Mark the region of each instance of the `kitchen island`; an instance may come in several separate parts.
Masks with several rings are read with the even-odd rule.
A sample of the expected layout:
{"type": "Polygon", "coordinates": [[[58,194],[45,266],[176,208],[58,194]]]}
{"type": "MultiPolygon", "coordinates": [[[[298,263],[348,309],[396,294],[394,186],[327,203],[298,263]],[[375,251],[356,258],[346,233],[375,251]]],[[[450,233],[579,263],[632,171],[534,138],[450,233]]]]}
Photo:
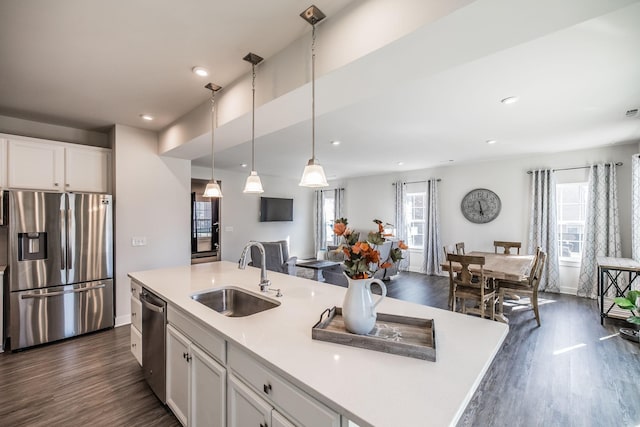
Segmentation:
{"type": "Polygon", "coordinates": [[[342,305],[345,292],[344,288],[269,271],[272,289],[281,289],[282,296],[276,299],[274,291],[264,295],[281,303],[278,307],[245,317],[235,318],[226,317],[190,298],[193,293],[224,286],[235,286],[257,293],[261,270],[256,268],[238,269],[236,263],[220,262],[130,273],[131,279],[164,299],[170,307],[188,314],[202,326],[226,341],[228,351],[240,349],[311,397],[341,415],[343,422],[348,419],[362,426],[443,426],[456,424],[507,334],[509,328],[504,324],[403,301],[387,298],[378,307],[379,313],[434,319],[437,353],[437,361],[433,362],[346,346],[312,339],[311,329],[326,308],[342,305]]]}

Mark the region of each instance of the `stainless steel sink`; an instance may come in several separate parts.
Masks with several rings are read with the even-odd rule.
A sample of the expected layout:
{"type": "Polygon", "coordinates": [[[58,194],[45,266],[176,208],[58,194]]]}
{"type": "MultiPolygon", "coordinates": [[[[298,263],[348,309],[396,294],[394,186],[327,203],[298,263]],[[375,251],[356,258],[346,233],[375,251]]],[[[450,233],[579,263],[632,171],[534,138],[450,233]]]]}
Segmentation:
{"type": "Polygon", "coordinates": [[[244,317],[280,306],[280,302],[271,300],[235,287],[225,287],[213,290],[201,292],[191,295],[192,299],[228,317],[244,317]]]}

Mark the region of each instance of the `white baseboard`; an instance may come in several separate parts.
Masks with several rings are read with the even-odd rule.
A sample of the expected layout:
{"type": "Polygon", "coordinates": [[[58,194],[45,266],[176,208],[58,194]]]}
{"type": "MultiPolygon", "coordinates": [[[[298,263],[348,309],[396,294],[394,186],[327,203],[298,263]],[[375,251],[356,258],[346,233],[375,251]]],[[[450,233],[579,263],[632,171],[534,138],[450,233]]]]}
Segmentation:
{"type": "Polygon", "coordinates": [[[124,325],[131,324],[131,314],[126,314],[128,315],[117,316],[115,320],[115,327],[123,326],[124,325]]]}
{"type": "Polygon", "coordinates": [[[561,286],[559,287],[561,295],[562,294],[574,295],[577,295],[577,288],[571,287],[567,287],[561,286]]]}

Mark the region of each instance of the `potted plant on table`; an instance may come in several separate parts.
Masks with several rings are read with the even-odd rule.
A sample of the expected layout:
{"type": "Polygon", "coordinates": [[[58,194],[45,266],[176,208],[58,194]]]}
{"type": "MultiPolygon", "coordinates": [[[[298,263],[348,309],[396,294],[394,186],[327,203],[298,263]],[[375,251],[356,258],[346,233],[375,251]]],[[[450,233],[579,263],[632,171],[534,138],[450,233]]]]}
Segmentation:
{"type": "MultiPolygon", "coordinates": [[[[636,314],[640,308],[640,291],[633,290],[628,293],[626,297],[615,297],[614,302],[621,308],[630,310],[632,315],[625,320],[628,322],[635,325],[640,325],[640,316],[636,315],[636,314]]],[[[622,337],[636,342],[640,342],[640,334],[637,329],[625,328],[621,328],[620,333],[622,337]]]]}
{"type": "MultiPolygon", "coordinates": [[[[334,233],[344,239],[339,248],[344,254],[344,272],[349,284],[343,304],[342,311],[346,329],[354,334],[367,334],[374,328],[376,319],[376,307],[386,295],[386,287],[382,281],[372,277],[377,266],[384,269],[390,267],[391,263],[386,260],[380,260],[380,252],[374,247],[385,242],[383,237],[380,222],[378,232],[369,232],[366,241],[359,241],[359,235],[348,228],[348,222],[346,218],[338,218],[334,224],[334,233]],[[371,283],[378,283],[383,295],[374,303],[371,294],[371,283]]],[[[401,241],[399,247],[407,247],[401,241]]],[[[401,258],[401,253],[392,255],[401,258]]]]}

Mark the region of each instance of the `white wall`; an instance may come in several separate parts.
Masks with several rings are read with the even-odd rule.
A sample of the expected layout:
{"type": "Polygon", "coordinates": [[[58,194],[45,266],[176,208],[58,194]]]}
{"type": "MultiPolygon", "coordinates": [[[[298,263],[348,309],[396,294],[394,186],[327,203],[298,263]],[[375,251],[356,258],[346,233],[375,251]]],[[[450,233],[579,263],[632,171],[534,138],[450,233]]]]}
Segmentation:
{"type": "Polygon", "coordinates": [[[115,212],[115,244],[116,326],[130,322],[130,288],[127,273],[136,271],[190,264],[190,161],[171,158],[158,157],[157,133],[120,125],[116,125],[111,134],[113,146],[115,186],[114,198],[115,212]],[[146,238],[148,245],[133,247],[130,242],[133,236],[146,238]]]}
{"type": "MultiPolygon", "coordinates": [[[[245,174],[216,169],[216,179],[222,182],[223,197],[221,203],[220,235],[221,241],[221,259],[236,262],[239,258],[245,244],[250,240],[267,241],[289,239],[290,255],[302,258],[310,258],[315,256],[313,237],[313,190],[298,186],[298,181],[268,176],[260,176],[265,190],[262,196],[271,197],[294,198],[293,222],[259,222],[259,201],[260,195],[248,195],[242,193],[249,171],[245,174]]],[[[211,173],[209,168],[194,167],[192,169],[192,177],[200,179],[211,179],[211,173]]]]}
{"type": "MultiPolygon", "coordinates": [[[[434,178],[441,178],[439,189],[441,236],[443,246],[463,241],[469,250],[493,251],[493,240],[522,241],[525,248],[528,242],[529,184],[530,175],[525,172],[537,168],[559,168],[579,166],[608,161],[623,162],[623,166],[617,168],[619,213],[620,217],[622,252],[623,257],[631,257],[631,156],[639,150],[637,143],[606,148],[575,151],[473,164],[455,165],[400,174],[384,175],[349,179],[344,182],[346,214],[353,228],[372,228],[371,219],[376,218],[393,223],[394,213],[394,191],[392,183],[399,179],[410,181],[434,178]],[[475,188],[487,188],[497,193],[502,200],[502,210],[498,218],[487,224],[474,224],[466,220],[460,211],[460,203],[465,194],[475,188]]],[[[574,293],[577,284],[577,268],[561,267],[561,284],[564,292],[574,293]]],[[[558,183],[586,181],[588,169],[581,169],[573,171],[559,171],[556,175],[558,183]]]]}
{"type": "Polygon", "coordinates": [[[50,140],[109,148],[109,139],[106,133],[84,130],[70,127],[54,125],[39,122],[0,115],[0,133],[47,139],[50,140]]]}

